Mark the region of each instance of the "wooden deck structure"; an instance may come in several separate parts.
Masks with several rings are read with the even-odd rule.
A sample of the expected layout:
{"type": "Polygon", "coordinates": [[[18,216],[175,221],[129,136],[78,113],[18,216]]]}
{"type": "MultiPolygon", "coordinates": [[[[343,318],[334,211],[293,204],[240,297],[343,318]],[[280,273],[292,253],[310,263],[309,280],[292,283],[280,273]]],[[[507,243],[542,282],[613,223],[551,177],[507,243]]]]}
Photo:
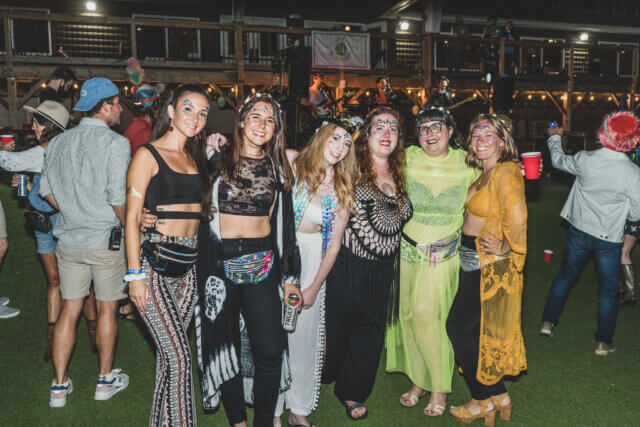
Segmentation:
{"type": "MultiPolygon", "coordinates": [[[[303,39],[308,46],[312,30],[192,21],[112,17],[96,17],[39,13],[12,13],[6,10],[2,16],[4,51],[0,55],[0,77],[6,80],[6,91],[0,90],[0,105],[9,111],[10,126],[19,127],[17,111],[40,89],[55,67],[64,64],[70,66],[80,80],[98,76],[106,77],[116,82],[126,82],[125,62],[131,56],[139,58],[146,72],[144,81],[169,83],[188,82],[211,84],[213,88],[232,88],[233,97],[243,99],[246,89],[279,84],[280,74],[270,63],[277,59],[281,50],[294,38],[303,39]],[[39,36],[48,39],[48,46],[37,52],[26,52],[16,37],[16,28],[45,28],[39,36]],[[139,39],[146,29],[163,29],[166,46],[161,57],[148,58],[149,41],[139,39]],[[169,54],[169,46],[178,45],[185,40],[198,44],[189,54],[169,54]],[[83,46],[73,46],[73,31],[83,38],[83,46]],[[72,45],[67,52],[56,43],[63,39],[72,45]]],[[[490,86],[480,81],[480,72],[472,61],[466,61],[462,70],[456,73],[446,72],[446,51],[455,43],[473,54],[482,44],[495,43],[499,53],[498,74],[503,75],[508,65],[505,60],[507,48],[516,53],[520,63],[525,50],[535,57],[552,51],[561,62],[554,70],[536,74],[515,77],[515,92],[522,94],[545,94],[562,115],[565,129],[571,129],[573,105],[593,95],[610,96],[618,103],[616,94],[628,94],[629,108],[636,108],[639,103],[635,95],[638,82],[638,46],[608,46],[548,41],[490,41],[477,38],[455,38],[438,34],[401,34],[372,32],[371,36],[372,70],[324,69],[327,84],[338,91],[339,81],[344,79],[348,88],[356,88],[356,96],[375,86],[377,76],[386,76],[395,89],[403,92],[416,104],[424,103],[433,84],[441,74],[446,74],[458,95],[456,102],[475,95],[487,100],[491,97],[490,86]],[[614,73],[592,73],[584,58],[594,49],[608,51],[619,61],[614,73]],[[620,66],[621,55],[625,55],[625,68],[620,66]]],[[[287,85],[286,69],[282,84],[287,85]]]]}

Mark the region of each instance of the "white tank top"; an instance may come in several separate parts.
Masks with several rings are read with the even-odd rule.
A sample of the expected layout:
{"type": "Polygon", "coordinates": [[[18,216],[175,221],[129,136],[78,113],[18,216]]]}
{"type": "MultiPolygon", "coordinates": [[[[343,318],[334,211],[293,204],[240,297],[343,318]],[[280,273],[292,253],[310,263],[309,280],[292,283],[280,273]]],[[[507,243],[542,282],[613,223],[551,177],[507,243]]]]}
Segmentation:
{"type": "Polygon", "coordinates": [[[322,226],[322,211],[321,207],[310,203],[309,204],[304,214],[303,219],[304,219],[314,224],[322,226]]]}

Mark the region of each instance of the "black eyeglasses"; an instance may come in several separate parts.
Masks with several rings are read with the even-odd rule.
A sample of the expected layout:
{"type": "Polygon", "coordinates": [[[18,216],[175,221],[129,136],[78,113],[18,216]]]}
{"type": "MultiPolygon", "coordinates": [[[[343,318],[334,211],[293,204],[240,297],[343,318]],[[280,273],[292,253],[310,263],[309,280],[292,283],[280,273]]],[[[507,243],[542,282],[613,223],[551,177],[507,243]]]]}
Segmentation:
{"type": "Polygon", "coordinates": [[[443,123],[437,122],[439,123],[435,123],[430,126],[422,125],[424,126],[419,126],[417,130],[419,135],[422,136],[426,135],[430,132],[434,134],[437,134],[442,133],[445,128],[445,124],[443,123]]]}

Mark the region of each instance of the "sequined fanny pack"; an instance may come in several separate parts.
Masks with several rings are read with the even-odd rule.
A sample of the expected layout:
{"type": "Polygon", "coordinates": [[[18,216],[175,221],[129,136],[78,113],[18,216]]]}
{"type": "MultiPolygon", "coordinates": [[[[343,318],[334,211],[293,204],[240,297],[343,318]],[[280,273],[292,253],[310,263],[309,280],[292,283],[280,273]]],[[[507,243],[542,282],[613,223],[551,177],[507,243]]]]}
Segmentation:
{"type": "Polygon", "coordinates": [[[460,246],[459,250],[460,262],[460,267],[463,271],[468,272],[475,271],[480,269],[480,264],[478,252],[474,249],[469,248],[465,246],[460,246]]]}
{"type": "Polygon", "coordinates": [[[270,249],[269,251],[263,251],[241,256],[223,261],[223,265],[226,277],[235,284],[258,283],[265,279],[269,274],[273,265],[273,253],[270,249]]]}
{"type": "Polygon", "coordinates": [[[453,257],[458,252],[459,237],[456,233],[456,235],[449,236],[432,243],[417,243],[403,232],[402,234],[403,239],[415,247],[422,256],[427,259],[429,263],[436,264],[447,260],[453,257]]]}

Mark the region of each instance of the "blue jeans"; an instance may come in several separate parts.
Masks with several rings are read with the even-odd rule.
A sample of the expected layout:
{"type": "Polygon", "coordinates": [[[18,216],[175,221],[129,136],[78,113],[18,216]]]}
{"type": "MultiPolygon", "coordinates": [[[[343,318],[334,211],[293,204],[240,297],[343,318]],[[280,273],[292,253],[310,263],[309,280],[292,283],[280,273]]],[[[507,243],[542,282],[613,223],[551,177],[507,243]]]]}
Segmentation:
{"type": "Polygon", "coordinates": [[[617,295],[620,272],[620,260],[622,243],[612,243],[594,237],[571,226],[565,244],[562,265],[551,286],[542,319],[557,324],[560,315],[569,291],[590,254],[594,253],[598,282],[598,328],[595,334],[595,338],[597,342],[611,343],[615,327],[618,305],[617,295]]]}

